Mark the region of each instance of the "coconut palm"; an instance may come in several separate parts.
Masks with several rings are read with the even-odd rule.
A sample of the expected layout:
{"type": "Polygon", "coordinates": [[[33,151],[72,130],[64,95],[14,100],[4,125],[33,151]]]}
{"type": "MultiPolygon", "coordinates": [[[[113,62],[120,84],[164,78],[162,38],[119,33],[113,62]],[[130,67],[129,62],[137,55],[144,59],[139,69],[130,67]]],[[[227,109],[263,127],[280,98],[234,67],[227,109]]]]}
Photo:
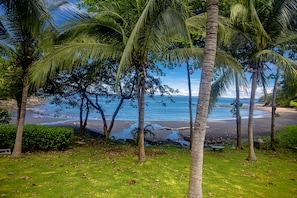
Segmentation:
{"type": "MultiPolygon", "coordinates": [[[[1,48],[1,55],[10,61],[12,66],[15,67],[18,74],[16,80],[19,87],[15,95],[18,103],[17,130],[16,139],[12,155],[12,157],[19,157],[21,153],[22,136],[24,123],[25,119],[27,98],[29,93],[28,80],[28,70],[35,61],[39,59],[41,54],[51,45],[51,36],[54,31],[54,26],[52,22],[52,18],[48,8],[55,9],[59,6],[52,1],[50,6],[46,1],[34,0],[0,0],[1,16],[1,26],[0,30],[1,48]]],[[[64,2],[60,5],[64,4],[64,2]]]]}
{"type": "Polygon", "coordinates": [[[290,68],[289,70],[293,72],[292,67],[292,62],[276,52],[276,48],[282,48],[282,45],[288,42],[289,40],[284,38],[284,34],[288,31],[289,23],[296,12],[297,6],[296,8],[297,0],[289,0],[275,1],[271,0],[263,2],[249,1],[242,1],[232,7],[231,14],[231,18],[235,26],[246,35],[246,43],[247,49],[245,53],[248,58],[247,65],[248,65],[248,69],[252,74],[251,96],[249,110],[248,132],[249,152],[247,160],[257,160],[254,150],[253,143],[253,117],[255,96],[257,85],[263,77],[264,71],[267,67],[266,63],[269,61],[276,63],[281,61],[283,67],[290,68]]]}
{"type": "Polygon", "coordinates": [[[219,0],[207,0],[207,9],[206,36],[206,40],[204,52],[204,56],[202,68],[201,78],[199,92],[199,96],[194,127],[194,131],[192,139],[191,156],[190,179],[188,193],[188,197],[191,198],[202,197],[202,178],[203,156],[204,141],[205,137],[206,129],[206,125],[208,113],[208,109],[212,76],[212,73],[215,61],[218,26],[218,8],[219,0]]]}
{"type": "Polygon", "coordinates": [[[187,33],[184,22],[185,16],[186,18],[184,7],[176,1],[160,1],[148,0],[130,35],[122,55],[119,67],[119,73],[121,72],[122,68],[128,65],[127,63],[132,62],[131,66],[135,68],[135,72],[137,77],[137,87],[138,109],[138,118],[139,140],[138,144],[139,148],[139,162],[141,163],[145,160],[144,141],[144,100],[145,92],[146,74],[151,65],[150,54],[154,53],[162,52],[163,46],[169,43],[167,38],[173,38],[167,34],[170,33],[179,33],[187,37],[187,33]]]}
{"type": "Polygon", "coordinates": [[[124,68],[129,67],[133,69],[137,77],[137,90],[139,117],[139,162],[145,161],[144,144],[144,98],[146,91],[146,75],[153,61],[152,56],[163,50],[164,46],[168,45],[168,38],[174,38],[168,34],[176,33],[183,34],[185,29],[184,20],[185,11],[182,5],[177,1],[159,1],[153,0],[147,1],[143,0],[137,1],[128,0],[126,1],[106,3],[101,2],[98,6],[98,14],[93,13],[93,17],[86,17],[82,16],[80,22],[75,24],[67,25],[68,28],[61,37],[67,43],[59,47],[48,56],[39,62],[43,67],[36,66],[32,70],[32,79],[37,87],[44,83],[47,77],[53,77],[57,70],[71,69],[74,61],[85,61],[88,59],[97,59],[104,60],[108,59],[119,60],[119,69],[118,76],[123,75],[124,68]]]}

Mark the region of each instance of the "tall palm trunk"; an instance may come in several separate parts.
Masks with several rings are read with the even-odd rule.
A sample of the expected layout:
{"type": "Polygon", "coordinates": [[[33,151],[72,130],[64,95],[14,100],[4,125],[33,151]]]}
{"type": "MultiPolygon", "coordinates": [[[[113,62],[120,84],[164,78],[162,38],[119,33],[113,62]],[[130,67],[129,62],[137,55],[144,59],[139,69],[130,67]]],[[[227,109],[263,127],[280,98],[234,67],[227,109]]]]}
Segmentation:
{"type": "Polygon", "coordinates": [[[22,148],[22,142],[23,130],[25,121],[26,109],[28,94],[27,81],[27,77],[24,77],[23,81],[22,94],[21,107],[19,113],[17,124],[17,131],[16,136],[15,143],[11,157],[19,157],[21,156],[22,148]]]}
{"type": "Polygon", "coordinates": [[[237,147],[235,147],[239,150],[243,150],[244,149],[242,141],[241,127],[241,123],[240,106],[240,94],[239,89],[238,74],[235,74],[235,78],[236,94],[236,107],[235,105],[236,111],[236,118],[237,134],[237,147]]]}
{"type": "Polygon", "coordinates": [[[277,84],[279,76],[279,69],[277,66],[277,69],[275,77],[274,85],[273,89],[272,102],[271,121],[271,144],[270,149],[275,151],[276,149],[276,142],[275,137],[276,133],[275,128],[275,124],[276,108],[277,108],[276,105],[276,98],[277,84]]]}
{"type": "Polygon", "coordinates": [[[253,133],[253,129],[254,117],[253,119],[254,111],[254,103],[256,91],[257,85],[258,71],[259,73],[258,69],[254,71],[252,75],[252,80],[251,95],[249,109],[248,127],[248,137],[249,151],[247,160],[252,161],[256,161],[257,159],[257,158],[254,151],[254,144],[253,140],[254,136],[253,133]]]}
{"type": "Polygon", "coordinates": [[[189,111],[190,127],[190,149],[192,144],[193,128],[193,121],[192,106],[192,98],[191,83],[190,71],[188,59],[186,63],[187,65],[187,74],[188,82],[189,98],[189,111]]]}
{"type": "Polygon", "coordinates": [[[143,163],[145,160],[144,138],[144,108],[145,102],[144,104],[145,88],[145,68],[143,68],[137,73],[138,85],[137,89],[138,107],[138,136],[139,134],[138,141],[139,154],[138,157],[139,163],[143,163]]]}
{"type": "Polygon", "coordinates": [[[208,114],[208,110],[210,97],[212,74],[215,61],[217,39],[218,23],[218,10],[219,0],[207,0],[207,10],[206,33],[206,40],[204,52],[204,58],[202,68],[201,78],[199,92],[199,96],[196,114],[194,129],[192,140],[193,144],[191,148],[191,158],[190,177],[188,193],[189,198],[202,198],[202,183],[203,161],[203,156],[204,143],[206,131],[206,126],[208,114]]]}

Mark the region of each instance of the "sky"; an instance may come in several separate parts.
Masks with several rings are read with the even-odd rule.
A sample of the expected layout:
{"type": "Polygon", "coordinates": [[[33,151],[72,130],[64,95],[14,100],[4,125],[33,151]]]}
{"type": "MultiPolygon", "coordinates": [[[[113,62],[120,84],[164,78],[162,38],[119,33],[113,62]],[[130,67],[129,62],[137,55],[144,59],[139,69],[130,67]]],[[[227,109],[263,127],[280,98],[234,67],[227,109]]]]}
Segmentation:
{"type": "MultiPolygon", "coordinates": [[[[170,86],[171,87],[177,89],[179,89],[179,95],[188,95],[188,84],[186,66],[184,65],[180,67],[176,67],[173,69],[166,69],[164,68],[163,70],[166,74],[167,75],[161,78],[163,83],[170,86]]],[[[200,69],[199,71],[194,71],[196,72],[191,75],[191,80],[192,94],[193,96],[197,96],[199,91],[199,87],[201,75],[200,69]]],[[[233,84],[227,91],[226,93],[221,96],[223,97],[235,98],[235,87],[233,84]]],[[[250,98],[250,88],[244,89],[242,88],[240,91],[240,97],[243,98],[250,98]]],[[[256,93],[256,98],[262,97],[263,93],[263,89],[262,87],[258,87],[256,93]]],[[[268,93],[271,93],[273,84],[270,82],[267,89],[268,89],[268,93]]],[[[248,86],[250,86],[251,82],[248,77],[248,86]]]]}

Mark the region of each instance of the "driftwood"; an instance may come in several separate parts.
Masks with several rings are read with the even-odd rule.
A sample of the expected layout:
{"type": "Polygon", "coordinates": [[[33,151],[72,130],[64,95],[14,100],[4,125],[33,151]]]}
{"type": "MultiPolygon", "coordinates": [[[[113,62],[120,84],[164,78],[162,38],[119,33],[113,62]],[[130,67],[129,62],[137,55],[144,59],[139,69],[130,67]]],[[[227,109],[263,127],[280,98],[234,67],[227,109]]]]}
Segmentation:
{"type": "MultiPolygon", "coordinates": [[[[180,127],[176,128],[168,127],[163,127],[159,129],[164,130],[188,130],[191,128],[189,127],[180,127]]],[[[206,128],[209,128],[209,126],[206,126],[206,128]]]]}
{"type": "Polygon", "coordinates": [[[175,128],[167,127],[163,127],[159,129],[164,130],[186,130],[191,128],[189,127],[181,127],[175,128]]]}

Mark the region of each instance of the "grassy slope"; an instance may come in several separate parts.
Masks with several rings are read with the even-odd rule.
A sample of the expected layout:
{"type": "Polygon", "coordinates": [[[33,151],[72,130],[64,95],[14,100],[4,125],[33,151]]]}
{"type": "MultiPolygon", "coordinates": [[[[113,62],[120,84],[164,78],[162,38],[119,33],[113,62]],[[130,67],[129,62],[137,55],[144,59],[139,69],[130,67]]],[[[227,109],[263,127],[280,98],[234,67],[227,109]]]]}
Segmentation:
{"type": "MultiPolygon", "coordinates": [[[[40,197],[44,198],[65,197],[146,197],[171,197],[175,198],[186,197],[189,178],[190,153],[188,149],[171,146],[150,147],[146,149],[147,155],[147,160],[143,165],[137,164],[136,148],[125,145],[117,145],[113,143],[97,140],[88,145],[80,146],[64,152],[25,154],[23,158],[13,159],[6,157],[0,157],[0,196],[9,197],[40,197]]],[[[203,182],[204,197],[221,197],[269,197],[274,198],[297,197],[297,152],[289,150],[283,150],[276,153],[269,151],[257,151],[258,162],[249,162],[244,160],[247,155],[247,151],[238,151],[226,148],[223,152],[214,152],[205,148],[205,156],[203,182]]]]}

